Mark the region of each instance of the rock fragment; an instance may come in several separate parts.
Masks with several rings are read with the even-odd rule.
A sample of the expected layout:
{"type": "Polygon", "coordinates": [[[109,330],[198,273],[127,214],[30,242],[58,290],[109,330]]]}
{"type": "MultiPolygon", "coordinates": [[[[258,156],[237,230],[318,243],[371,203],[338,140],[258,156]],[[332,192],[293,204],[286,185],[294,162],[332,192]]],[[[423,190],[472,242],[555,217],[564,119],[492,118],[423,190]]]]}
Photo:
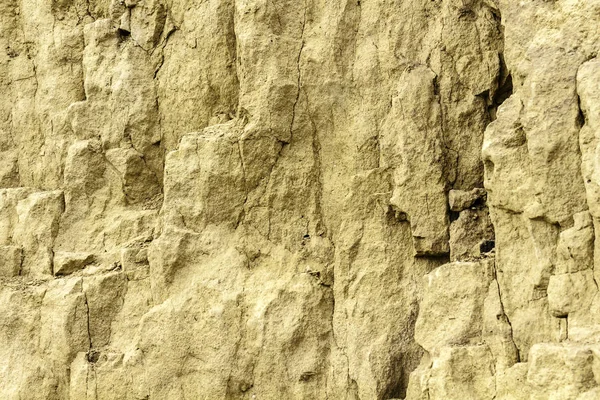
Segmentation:
{"type": "Polygon", "coordinates": [[[493,250],[495,246],[495,236],[493,227],[487,209],[476,209],[472,210],[468,209],[461,212],[458,218],[450,224],[450,258],[454,261],[475,259],[493,250]]]}
{"type": "Polygon", "coordinates": [[[53,263],[54,267],[54,275],[59,276],[68,275],[80,270],[94,261],[94,257],[93,254],[76,252],[64,252],[60,251],[54,253],[53,263]]]}
{"type": "Polygon", "coordinates": [[[467,209],[475,205],[479,201],[485,202],[486,193],[485,189],[479,188],[475,188],[470,191],[456,190],[450,190],[448,196],[450,208],[452,211],[459,212],[467,209]]]}

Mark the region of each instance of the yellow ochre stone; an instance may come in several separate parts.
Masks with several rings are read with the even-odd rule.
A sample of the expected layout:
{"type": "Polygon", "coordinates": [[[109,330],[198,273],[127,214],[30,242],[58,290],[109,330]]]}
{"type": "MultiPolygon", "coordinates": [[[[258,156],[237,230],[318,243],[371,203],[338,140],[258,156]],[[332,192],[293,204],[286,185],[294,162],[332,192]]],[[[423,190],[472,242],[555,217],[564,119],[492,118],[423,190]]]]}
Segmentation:
{"type": "Polygon", "coordinates": [[[230,399],[235,400],[326,399],[347,400],[588,400],[600,398],[600,275],[600,137],[600,0],[0,0],[0,400],[230,399]]]}

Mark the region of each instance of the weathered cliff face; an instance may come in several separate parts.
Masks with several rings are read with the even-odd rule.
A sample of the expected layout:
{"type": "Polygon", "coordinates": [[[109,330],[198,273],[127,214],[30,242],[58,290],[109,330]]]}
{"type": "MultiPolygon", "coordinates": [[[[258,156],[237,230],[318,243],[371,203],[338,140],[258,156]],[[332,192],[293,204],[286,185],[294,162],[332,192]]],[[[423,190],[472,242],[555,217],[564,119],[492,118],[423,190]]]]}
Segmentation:
{"type": "Polygon", "coordinates": [[[430,399],[600,399],[600,266],[600,101],[600,0],[340,0],[0,0],[0,283],[0,399],[430,399]]]}

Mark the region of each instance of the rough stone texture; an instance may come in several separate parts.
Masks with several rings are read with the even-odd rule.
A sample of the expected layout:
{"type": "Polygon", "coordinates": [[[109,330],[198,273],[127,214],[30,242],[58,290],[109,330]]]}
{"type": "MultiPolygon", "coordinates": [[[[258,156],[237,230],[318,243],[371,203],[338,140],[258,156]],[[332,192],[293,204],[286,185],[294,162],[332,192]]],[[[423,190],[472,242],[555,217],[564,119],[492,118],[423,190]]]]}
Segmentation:
{"type": "Polygon", "coordinates": [[[459,212],[467,209],[473,206],[478,202],[485,202],[486,193],[485,189],[475,188],[470,191],[456,190],[454,189],[449,191],[448,196],[449,207],[452,211],[459,212]]]}
{"type": "Polygon", "coordinates": [[[491,222],[487,208],[473,209],[461,211],[457,219],[450,224],[450,237],[449,241],[450,249],[450,256],[452,261],[461,260],[467,260],[479,257],[494,250],[495,244],[495,239],[493,226],[491,222]]]}
{"type": "Polygon", "coordinates": [[[0,398],[9,400],[208,399],[470,399],[587,400],[600,398],[600,297],[598,293],[600,245],[600,0],[340,0],[0,0],[0,313],[0,398]]]}
{"type": "Polygon", "coordinates": [[[92,254],[82,253],[56,252],[53,257],[54,271],[54,275],[67,275],[77,271],[83,268],[92,262],[93,262],[94,257],[92,254]]]}
{"type": "Polygon", "coordinates": [[[22,248],[18,246],[0,246],[0,276],[9,277],[18,276],[21,270],[22,262],[22,248]]]}

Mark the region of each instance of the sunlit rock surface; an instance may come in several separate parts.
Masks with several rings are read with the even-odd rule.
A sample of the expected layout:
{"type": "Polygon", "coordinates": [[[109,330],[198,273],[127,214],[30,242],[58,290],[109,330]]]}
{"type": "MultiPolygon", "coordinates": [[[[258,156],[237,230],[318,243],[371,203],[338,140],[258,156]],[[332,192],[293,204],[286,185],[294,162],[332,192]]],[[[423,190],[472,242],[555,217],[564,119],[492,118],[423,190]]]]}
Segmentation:
{"type": "Polygon", "coordinates": [[[0,0],[0,353],[0,400],[208,399],[473,400],[600,399],[600,299],[598,295],[600,240],[600,0],[341,0],[0,0]]]}

